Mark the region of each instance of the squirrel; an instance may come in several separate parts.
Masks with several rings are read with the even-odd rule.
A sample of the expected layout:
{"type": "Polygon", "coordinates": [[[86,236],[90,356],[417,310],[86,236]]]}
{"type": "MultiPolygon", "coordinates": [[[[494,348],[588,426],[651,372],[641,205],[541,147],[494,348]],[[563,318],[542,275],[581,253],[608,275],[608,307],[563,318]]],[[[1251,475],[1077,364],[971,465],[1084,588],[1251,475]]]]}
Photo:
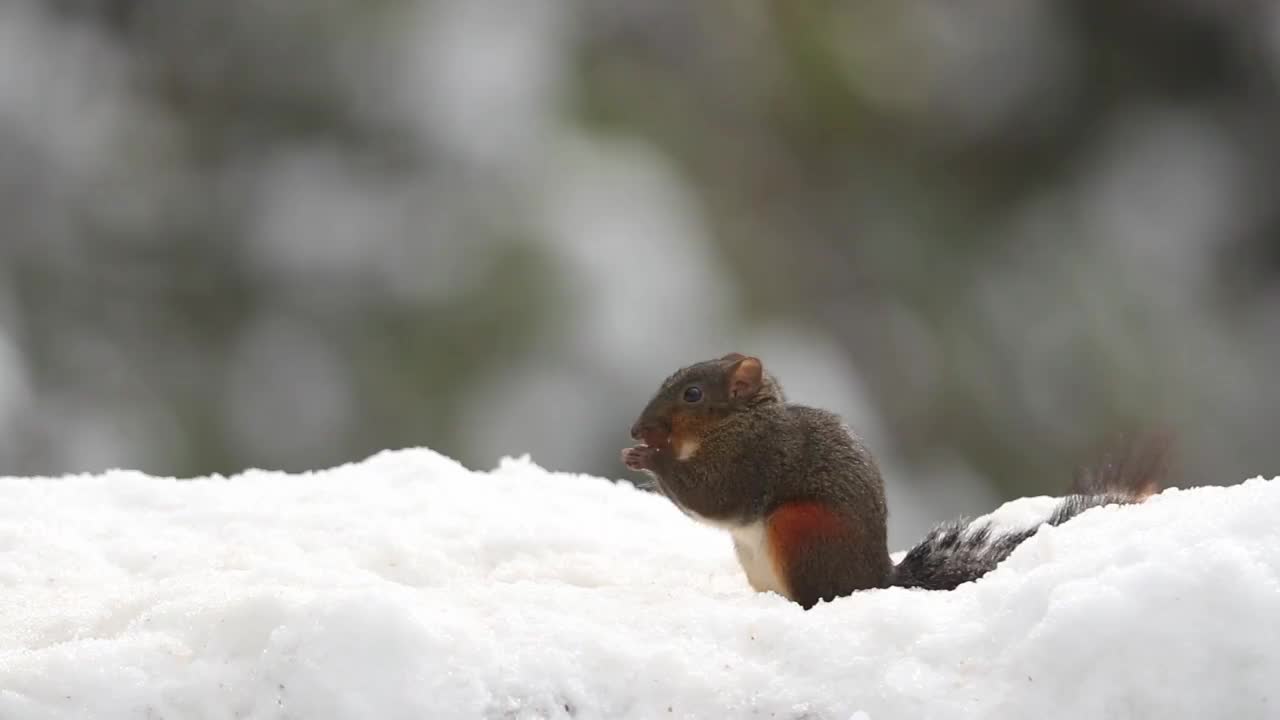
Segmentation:
{"type": "MultiPolygon", "coordinates": [[[[777,593],[807,609],[857,591],[894,586],[946,591],[985,575],[1039,528],[998,534],[962,519],[935,528],[895,566],[887,546],[887,511],[883,480],[875,459],[859,437],[834,412],[787,402],[780,385],[757,358],[734,353],[681,368],[665,380],[632,426],[630,435],[641,444],[622,450],[625,467],[651,475],[659,492],[692,519],[727,530],[749,583],[756,591],[777,593]]],[[[1136,451],[1076,477],[1070,491],[1045,522],[1057,526],[1093,506],[1140,502],[1158,490],[1165,469],[1163,444],[1135,445],[1136,451]]]]}

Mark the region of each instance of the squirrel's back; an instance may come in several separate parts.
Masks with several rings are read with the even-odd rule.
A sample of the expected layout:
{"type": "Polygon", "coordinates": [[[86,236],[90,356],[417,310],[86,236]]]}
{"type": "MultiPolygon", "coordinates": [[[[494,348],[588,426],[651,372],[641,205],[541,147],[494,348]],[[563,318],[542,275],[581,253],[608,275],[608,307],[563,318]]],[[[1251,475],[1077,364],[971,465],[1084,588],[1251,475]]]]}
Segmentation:
{"type": "Polygon", "coordinates": [[[802,481],[811,484],[795,486],[794,491],[815,493],[826,499],[834,499],[851,508],[857,508],[862,515],[884,522],[886,511],[883,480],[878,465],[861,440],[838,415],[829,411],[788,402],[783,411],[792,419],[788,424],[795,436],[793,440],[802,446],[799,455],[805,462],[802,481]]]}

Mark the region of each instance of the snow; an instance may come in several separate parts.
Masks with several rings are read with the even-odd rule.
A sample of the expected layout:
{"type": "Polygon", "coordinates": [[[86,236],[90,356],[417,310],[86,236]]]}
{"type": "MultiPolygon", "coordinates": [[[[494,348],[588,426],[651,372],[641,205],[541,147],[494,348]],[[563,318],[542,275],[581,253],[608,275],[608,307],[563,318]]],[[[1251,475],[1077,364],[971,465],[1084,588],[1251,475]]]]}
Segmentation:
{"type": "MultiPolygon", "coordinates": [[[[527,460],[506,460],[493,472],[473,472],[429,450],[382,452],[365,462],[300,476],[254,471],[234,477],[176,481],[116,470],[99,476],[0,480],[0,719],[74,718],[792,718],[1275,717],[1280,708],[1280,483],[1256,479],[1234,487],[1167,491],[1139,507],[1099,507],[1058,528],[1044,528],[991,575],[948,594],[893,589],[862,593],[804,611],[776,596],[750,592],[723,533],[694,524],[660,498],[594,478],[546,472],[527,460]]],[[[998,516],[1023,522],[1046,503],[1035,499],[998,516]]]]}

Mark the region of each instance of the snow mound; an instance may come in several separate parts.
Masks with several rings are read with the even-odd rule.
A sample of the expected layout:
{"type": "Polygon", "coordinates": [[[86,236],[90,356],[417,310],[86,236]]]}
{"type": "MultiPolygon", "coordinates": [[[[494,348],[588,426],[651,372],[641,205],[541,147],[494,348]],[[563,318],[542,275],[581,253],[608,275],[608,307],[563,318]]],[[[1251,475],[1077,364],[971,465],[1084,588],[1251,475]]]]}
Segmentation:
{"type": "Polygon", "coordinates": [[[1168,491],[1142,506],[1097,508],[1061,527],[1043,529],[990,576],[946,594],[895,589],[862,593],[805,611],[779,597],[749,591],[723,534],[690,522],[661,498],[594,478],[546,472],[527,461],[505,461],[492,473],[473,472],[429,450],[386,452],[361,463],[300,476],[255,471],[234,477],[177,481],[118,471],[98,476],[0,480],[0,713],[4,720],[59,718],[746,718],[1110,718],[1276,717],[1280,701],[1280,483],[1253,480],[1237,487],[1168,491]]]}

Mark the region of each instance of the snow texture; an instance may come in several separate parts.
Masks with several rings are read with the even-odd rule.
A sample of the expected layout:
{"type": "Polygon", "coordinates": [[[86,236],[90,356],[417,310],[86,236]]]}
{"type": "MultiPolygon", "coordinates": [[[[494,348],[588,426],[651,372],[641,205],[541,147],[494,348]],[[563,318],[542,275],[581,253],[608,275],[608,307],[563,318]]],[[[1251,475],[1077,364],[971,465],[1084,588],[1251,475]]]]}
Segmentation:
{"type": "MultiPolygon", "coordinates": [[[[897,589],[865,592],[805,611],[777,596],[750,592],[723,533],[694,524],[659,497],[589,477],[546,472],[525,460],[507,460],[491,473],[472,472],[429,450],[386,452],[361,463],[300,476],[253,471],[235,477],[176,481],[120,471],[94,476],[0,481],[0,719],[113,718],[736,718],[1280,718],[1280,483],[1253,480],[1236,487],[1167,491],[1141,506],[1096,508],[1058,528],[1044,528],[990,576],[945,594],[897,589]]],[[[1024,502],[999,516],[1024,521],[1046,502],[1024,502]]]]}

